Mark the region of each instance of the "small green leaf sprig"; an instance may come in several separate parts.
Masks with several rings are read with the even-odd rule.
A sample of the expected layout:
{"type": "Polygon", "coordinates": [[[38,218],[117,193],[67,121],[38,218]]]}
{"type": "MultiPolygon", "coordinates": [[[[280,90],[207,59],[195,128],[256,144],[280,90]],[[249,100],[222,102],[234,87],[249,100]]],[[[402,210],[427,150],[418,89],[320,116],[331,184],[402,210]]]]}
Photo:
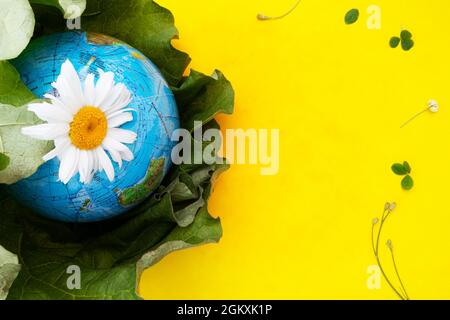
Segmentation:
{"type": "Polygon", "coordinates": [[[392,261],[394,269],[400,288],[397,288],[389,278],[386,273],[383,267],[380,257],[380,240],[382,232],[383,227],[386,221],[391,214],[396,208],[396,203],[394,202],[391,203],[387,202],[384,207],[384,209],[381,218],[374,218],[372,222],[372,246],[373,252],[377,262],[377,264],[384,278],[393,291],[395,292],[400,299],[405,300],[410,300],[399,272],[397,266],[394,253],[394,247],[391,239],[386,240],[386,245],[391,254],[392,261]],[[376,230],[376,226],[379,226],[377,233],[376,230]]]}
{"type": "MultiPolygon", "coordinates": [[[[401,43],[401,46],[404,51],[408,51],[413,48],[415,43],[412,37],[413,37],[411,32],[407,30],[402,30],[399,36],[394,36],[390,38],[389,42],[389,46],[394,49],[398,47],[401,43]]],[[[344,19],[345,25],[350,25],[355,24],[358,20],[360,16],[360,12],[358,8],[353,8],[346,12],[344,19]]]]}
{"type": "Polygon", "coordinates": [[[389,44],[392,49],[397,48],[401,43],[401,46],[404,51],[408,51],[412,49],[414,46],[414,41],[412,38],[412,34],[410,31],[406,30],[402,30],[400,34],[400,37],[394,36],[391,38],[389,44]]]}
{"type": "Polygon", "coordinates": [[[396,163],[392,165],[391,169],[393,173],[400,176],[404,176],[401,182],[401,185],[403,189],[408,191],[412,189],[414,185],[414,181],[410,175],[411,171],[411,167],[407,161],[405,161],[401,164],[402,163],[396,163]]]}

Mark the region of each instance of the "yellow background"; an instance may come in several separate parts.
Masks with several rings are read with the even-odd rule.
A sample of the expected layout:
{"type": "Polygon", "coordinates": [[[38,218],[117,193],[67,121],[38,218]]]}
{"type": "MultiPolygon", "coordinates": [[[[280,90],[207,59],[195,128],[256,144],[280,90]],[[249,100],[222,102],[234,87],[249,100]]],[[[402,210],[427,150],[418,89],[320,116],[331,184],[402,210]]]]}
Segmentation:
{"type": "MultiPolygon", "coordinates": [[[[389,299],[396,297],[383,280],[381,290],[369,290],[366,284],[368,266],[375,263],[370,244],[371,219],[380,216],[385,201],[397,201],[398,208],[387,224],[382,246],[388,237],[393,240],[398,265],[409,294],[412,299],[450,298],[450,153],[448,139],[450,132],[450,2],[446,0],[360,0],[304,0],[293,14],[281,21],[258,22],[255,17],[259,11],[273,16],[288,9],[295,0],[158,0],[173,12],[181,37],[174,45],[190,54],[193,60],[191,67],[208,74],[218,67],[232,81],[236,92],[236,106],[234,116],[218,118],[224,128],[280,128],[280,170],[277,176],[260,176],[260,166],[235,165],[218,180],[209,207],[212,214],[221,217],[224,233],[220,243],[173,253],[143,274],[140,291],[146,299],[389,299]],[[412,167],[415,186],[411,192],[402,191],[399,178],[390,171],[391,163],[408,160],[412,167]],[[416,46],[409,52],[389,48],[390,36],[398,35],[403,28],[411,30],[416,46]],[[429,99],[437,99],[441,108],[437,114],[426,113],[403,129],[398,128],[408,118],[424,108],[429,99]],[[367,7],[372,4],[379,5],[382,14],[380,31],[367,29],[367,7]],[[360,20],[352,26],[345,25],[343,19],[346,12],[353,7],[360,8],[360,20]]],[[[389,257],[384,253],[385,268],[391,274],[389,257]]]]}

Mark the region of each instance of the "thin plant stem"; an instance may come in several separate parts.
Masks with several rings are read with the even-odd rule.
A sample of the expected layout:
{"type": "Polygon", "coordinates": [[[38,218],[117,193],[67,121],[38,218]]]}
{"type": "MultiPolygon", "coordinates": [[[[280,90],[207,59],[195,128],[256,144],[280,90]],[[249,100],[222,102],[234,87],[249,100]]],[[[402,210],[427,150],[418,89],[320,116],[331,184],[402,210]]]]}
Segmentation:
{"type": "Polygon", "coordinates": [[[402,124],[400,128],[403,128],[404,127],[419,116],[424,113],[428,111],[431,108],[427,108],[423,110],[416,114],[411,118],[409,120],[402,124]]]}
{"type": "Polygon", "coordinates": [[[376,258],[381,272],[382,272],[383,277],[384,277],[388,284],[392,289],[398,296],[401,300],[406,300],[398,291],[392,284],[389,280],[384,271],[382,267],[381,262],[378,256],[376,258]]]}
{"type": "Polygon", "coordinates": [[[391,211],[390,209],[384,211],[382,217],[379,228],[375,247],[375,255],[378,265],[383,276],[386,281],[393,291],[397,294],[400,299],[405,300],[407,300],[403,296],[394,286],[390,281],[387,276],[382,266],[381,259],[380,261],[379,254],[379,242],[383,226],[386,219],[389,215],[391,211]]]}
{"type": "Polygon", "coordinates": [[[374,232],[376,224],[374,222],[372,225],[372,233],[371,237],[372,243],[372,248],[375,255],[376,255],[375,247],[374,238],[374,232]]]}
{"type": "Polygon", "coordinates": [[[259,14],[257,15],[257,19],[261,21],[274,20],[282,19],[292,13],[297,7],[300,4],[301,0],[297,0],[296,2],[288,11],[281,15],[272,17],[271,16],[267,16],[263,14],[259,14]]]}
{"type": "Polygon", "coordinates": [[[390,249],[393,263],[394,269],[401,286],[402,289],[405,295],[407,300],[409,300],[410,299],[406,291],[405,287],[398,271],[394,255],[393,249],[390,249]]]}
{"type": "Polygon", "coordinates": [[[378,253],[379,243],[382,227],[384,223],[385,219],[385,215],[387,211],[388,212],[386,216],[387,217],[389,215],[390,211],[389,209],[385,210],[384,209],[381,219],[380,226],[378,232],[376,243],[376,248],[375,255],[378,256],[378,253]]]}
{"type": "Polygon", "coordinates": [[[386,221],[392,211],[389,210],[382,220],[385,221],[386,221]]]}

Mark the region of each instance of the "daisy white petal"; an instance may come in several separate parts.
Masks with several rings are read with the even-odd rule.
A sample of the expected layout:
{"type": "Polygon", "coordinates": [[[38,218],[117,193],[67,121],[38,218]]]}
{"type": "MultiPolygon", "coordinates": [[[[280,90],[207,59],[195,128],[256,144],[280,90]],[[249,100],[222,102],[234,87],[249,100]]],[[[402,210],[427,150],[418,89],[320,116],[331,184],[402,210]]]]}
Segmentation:
{"type": "Polygon", "coordinates": [[[70,88],[72,93],[74,97],[78,99],[80,103],[80,106],[84,104],[85,103],[82,98],[83,98],[83,94],[82,90],[81,83],[79,76],[70,60],[67,59],[62,65],[61,68],[61,76],[63,76],[65,81],[70,88]]]}
{"type": "Polygon", "coordinates": [[[131,113],[127,112],[117,115],[112,117],[108,119],[108,127],[111,128],[115,128],[120,126],[124,124],[133,120],[133,116],[131,113]]]}
{"type": "Polygon", "coordinates": [[[120,83],[116,85],[110,90],[110,95],[105,98],[100,107],[102,111],[107,112],[110,108],[114,107],[121,97],[123,93],[124,90],[127,90],[125,86],[121,83],[120,83]]]}
{"type": "Polygon", "coordinates": [[[67,106],[70,110],[72,114],[76,114],[76,113],[79,109],[81,105],[76,101],[74,101],[73,97],[68,94],[68,90],[69,90],[65,84],[60,82],[59,83],[55,82],[51,84],[57,91],[59,95],[59,98],[63,105],[67,106]]]}
{"type": "Polygon", "coordinates": [[[95,166],[94,153],[92,150],[88,150],[87,152],[88,162],[88,175],[87,175],[85,183],[89,184],[92,180],[93,177],[95,173],[94,166],[95,166]]]}
{"type": "Polygon", "coordinates": [[[79,168],[80,178],[80,182],[85,183],[90,183],[92,179],[95,172],[93,171],[94,167],[94,158],[93,151],[91,150],[81,150],[80,153],[80,161],[79,168]]]}
{"type": "Polygon", "coordinates": [[[66,138],[64,138],[64,141],[58,144],[55,143],[55,148],[45,155],[44,155],[43,159],[44,161],[48,161],[64,153],[70,145],[70,139],[66,138]]]}
{"type": "Polygon", "coordinates": [[[74,174],[78,168],[79,150],[74,147],[75,146],[71,146],[63,153],[61,161],[59,171],[59,179],[65,184],[67,184],[74,174]]]}
{"type": "Polygon", "coordinates": [[[108,151],[111,156],[112,159],[118,164],[119,168],[121,168],[123,163],[122,161],[122,157],[119,151],[118,151],[110,146],[110,145],[104,143],[103,142],[102,147],[108,151]]]}
{"type": "Polygon", "coordinates": [[[62,102],[70,108],[72,112],[76,112],[84,105],[84,101],[79,77],[70,61],[66,60],[63,64],[61,68],[61,74],[57,78],[56,82],[52,83],[52,86],[57,90],[62,102]]]}
{"type": "Polygon", "coordinates": [[[99,160],[98,155],[96,151],[97,150],[91,150],[91,152],[93,156],[93,171],[96,172],[100,170],[99,164],[99,160]]]}
{"type": "Polygon", "coordinates": [[[85,80],[84,87],[84,95],[85,103],[90,106],[93,106],[95,102],[95,91],[94,78],[94,74],[88,74],[85,80]]]}
{"type": "Polygon", "coordinates": [[[110,95],[111,90],[114,84],[114,73],[110,72],[104,72],[106,73],[102,74],[96,84],[95,91],[95,99],[94,106],[100,107],[106,97],[110,95]]]}
{"type": "Polygon", "coordinates": [[[104,113],[106,114],[108,118],[111,118],[113,116],[119,114],[117,113],[122,113],[126,111],[135,111],[135,110],[130,108],[124,109],[124,107],[128,105],[131,101],[131,100],[121,103],[116,105],[104,113]]]}
{"type": "Polygon", "coordinates": [[[135,110],[131,108],[125,108],[118,110],[113,113],[104,113],[108,116],[107,117],[108,120],[116,116],[126,112],[135,112],[135,110]]]}
{"type": "Polygon", "coordinates": [[[129,162],[130,160],[131,162],[134,158],[134,156],[130,149],[127,146],[126,149],[120,152],[122,159],[129,162]]]}
{"type": "Polygon", "coordinates": [[[32,103],[28,105],[28,110],[34,112],[38,118],[44,121],[55,123],[56,122],[70,122],[73,120],[73,116],[64,109],[53,105],[49,103],[44,102],[42,103],[32,103]]]}
{"type": "Polygon", "coordinates": [[[79,170],[80,178],[80,182],[84,183],[86,180],[89,174],[89,163],[88,154],[87,156],[88,151],[84,150],[81,150],[80,153],[79,170]]]}
{"type": "Polygon", "coordinates": [[[76,148],[75,160],[75,164],[72,168],[72,170],[70,176],[72,177],[77,174],[79,166],[80,155],[80,151],[82,150],[76,148]]]}
{"type": "Polygon", "coordinates": [[[63,137],[59,137],[54,140],[55,147],[59,147],[60,145],[65,143],[68,139],[70,142],[70,138],[67,136],[61,136],[63,137]]]}
{"type": "Polygon", "coordinates": [[[108,132],[107,137],[111,137],[110,138],[123,143],[129,144],[134,143],[137,137],[136,133],[129,130],[122,129],[118,128],[110,128],[108,132]]]}
{"type": "Polygon", "coordinates": [[[55,124],[49,123],[47,124],[43,124],[27,127],[21,129],[22,134],[29,136],[35,139],[42,140],[53,140],[68,133],[70,129],[69,124],[63,123],[57,123],[55,124]]]}
{"type": "Polygon", "coordinates": [[[126,110],[133,110],[134,112],[134,109],[129,109],[131,108],[125,109],[124,108],[128,105],[129,105],[131,101],[131,96],[130,98],[119,102],[116,102],[114,106],[109,109],[109,110],[105,112],[108,117],[110,117],[118,112],[126,110]]]}
{"type": "Polygon", "coordinates": [[[63,109],[68,113],[72,115],[74,115],[75,114],[71,108],[63,103],[60,99],[50,94],[44,94],[44,97],[51,100],[51,103],[57,107],[63,109]]]}
{"type": "Polygon", "coordinates": [[[105,152],[103,148],[100,147],[96,149],[97,154],[99,163],[99,168],[104,170],[108,178],[111,182],[114,180],[115,172],[114,174],[114,169],[110,159],[109,158],[105,152]]]}
{"type": "Polygon", "coordinates": [[[133,154],[128,147],[121,143],[115,140],[108,137],[106,137],[103,144],[107,150],[114,150],[118,152],[123,160],[130,161],[134,158],[133,154]]]}
{"type": "Polygon", "coordinates": [[[118,95],[115,100],[111,99],[108,99],[108,101],[105,101],[104,111],[105,111],[107,115],[109,115],[127,106],[131,101],[131,94],[130,92],[123,84],[119,83],[120,84],[116,85],[114,89],[118,95]]]}

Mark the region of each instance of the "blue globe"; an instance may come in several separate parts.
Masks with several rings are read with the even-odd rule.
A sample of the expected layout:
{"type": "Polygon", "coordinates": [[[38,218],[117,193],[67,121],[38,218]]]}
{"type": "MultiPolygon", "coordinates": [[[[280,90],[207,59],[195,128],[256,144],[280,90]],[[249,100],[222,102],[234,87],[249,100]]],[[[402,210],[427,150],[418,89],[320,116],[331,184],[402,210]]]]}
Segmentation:
{"type": "Polygon", "coordinates": [[[128,146],[135,156],[134,160],[123,164],[121,169],[113,162],[116,176],[113,182],[109,181],[104,172],[97,172],[91,184],[80,184],[78,174],[71,179],[67,185],[58,180],[59,160],[56,158],[43,164],[34,175],[18,182],[10,187],[12,194],[22,203],[48,218],[69,222],[92,222],[108,219],[126,212],[143,201],[156,189],[171,166],[170,156],[174,143],[171,139],[172,132],[179,127],[179,117],[173,94],[156,66],[139,51],[120,41],[104,35],[81,32],[66,32],[35,39],[13,63],[19,72],[23,81],[37,97],[42,97],[46,93],[56,94],[51,84],[59,75],[61,66],[66,59],[70,60],[82,79],[90,73],[95,74],[98,80],[98,69],[115,72],[115,81],[124,83],[132,94],[132,101],[128,107],[133,108],[134,120],[121,127],[137,133],[137,139],[135,143],[128,146]]]}

